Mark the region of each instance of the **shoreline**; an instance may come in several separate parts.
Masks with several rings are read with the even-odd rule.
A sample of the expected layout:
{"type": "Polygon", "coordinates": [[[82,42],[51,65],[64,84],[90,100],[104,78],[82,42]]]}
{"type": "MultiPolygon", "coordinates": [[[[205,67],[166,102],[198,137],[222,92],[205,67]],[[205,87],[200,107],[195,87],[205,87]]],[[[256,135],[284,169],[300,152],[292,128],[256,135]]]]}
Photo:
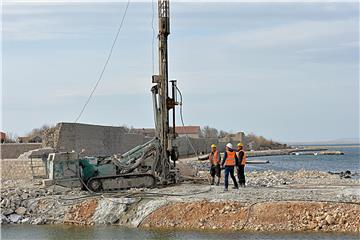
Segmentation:
{"type": "MultiPolygon", "coordinates": [[[[171,229],[227,230],[265,232],[271,231],[280,232],[290,231],[359,233],[360,229],[358,218],[354,221],[354,216],[360,216],[360,195],[358,191],[360,184],[360,180],[352,179],[341,179],[337,176],[322,172],[313,171],[280,172],[270,171],[254,172],[247,174],[248,186],[238,190],[232,189],[225,193],[222,186],[210,186],[206,184],[196,184],[188,182],[161,188],[147,189],[132,189],[115,193],[91,195],[87,192],[55,186],[46,188],[39,186],[38,180],[2,181],[2,199],[1,203],[2,211],[1,220],[3,225],[11,219],[18,223],[39,224],[104,225],[108,224],[135,228],[139,227],[155,229],[164,227],[171,229]],[[290,211],[286,217],[279,217],[278,223],[272,226],[268,221],[273,221],[277,209],[280,213],[285,212],[278,209],[295,209],[295,212],[290,211]],[[301,225],[297,225],[300,215],[307,217],[305,209],[309,212],[316,212],[318,208],[322,210],[301,225]],[[245,227],[241,227],[245,220],[250,207],[251,212],[249,220],[245,227]],[[214,218],[222,219],[218,226],[210,220],[214,218]],[[267,216],[268,210],[272,208],[275,212],[267,216]],[[190,205],[194,208],[191,212],[186,212],[190,205]],[[190,214],[194,218],[185,218],[190,214]],[[341,213],[350,213],[347,216],[341,213]],[[210,209],[215,211],[206,211],[210,209]],[[331,213],[330,217],[326,218],[331,213]]],[[[207,179],[203,174],[204,183],[207,179]]]]}
{"type": "MultiPolygon", "coordinates": [[[[310,146],[308,147],[295,148],[279,149],[259,150],[250,151],[246,151],[246,154],[248,158],[262,157],[265,156],[274,156],[291,155],[297,153],[302,153],[317,152],[322,155],[342,155],[343,153],[339,151],[329,151],[328,148],[336,148],[336,146],[334,147],[322,146],[310,146]]],[[[203,161],[207,160],[207,155],[200,155],[198,160],[203,161]]],[[[184,157],[180,159],[183,160],[191,158],[189,157],[184,157]]]]}

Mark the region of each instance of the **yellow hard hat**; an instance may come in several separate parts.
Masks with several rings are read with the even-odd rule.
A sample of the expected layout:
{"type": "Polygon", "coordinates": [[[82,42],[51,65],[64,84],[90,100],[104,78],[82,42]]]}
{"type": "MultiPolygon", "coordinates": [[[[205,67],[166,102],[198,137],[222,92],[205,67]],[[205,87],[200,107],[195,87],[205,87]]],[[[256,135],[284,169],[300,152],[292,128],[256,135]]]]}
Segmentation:
{"type": "Polygon", "coordinates": [[[243,144],[242,143],[238,143],[237,146],[239,147],[243,147],[243,144]]]}
{"type": "Polygon", "coordinates": [[[216,146],[217,145],[213,144],[212,143],[211,148],[216,148],[216,146]]]}

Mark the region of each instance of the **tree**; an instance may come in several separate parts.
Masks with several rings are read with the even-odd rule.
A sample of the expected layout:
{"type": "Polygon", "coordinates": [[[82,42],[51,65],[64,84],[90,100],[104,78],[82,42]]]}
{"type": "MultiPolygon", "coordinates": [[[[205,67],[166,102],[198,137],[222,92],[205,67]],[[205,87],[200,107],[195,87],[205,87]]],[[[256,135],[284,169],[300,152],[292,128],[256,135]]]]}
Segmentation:
{"type": "Polygon", "coordinates": [[[18,135],[12,132],[7,132],[5,137],[5,141],[3,142],[8,143],[15,143],[18,137],[18,135]]]}
{"type": "Polygon", "coordinates": [[[217,138],[218,136],[218,130],[214,128],[207,126],[206,126],[201,129],[201,136],[205,138],[217,138]]]}
{"type": "Polygon", "coordinates": [[[251,144],[254,148],[254,150],[260,150],[275,149],[279,149],[286,148],[287,146],[286,144],[282,144],[274,141],[265,139],[263,136],[258,136],[253,133],[251,133],[246,136],[246,141],[249,143],[253,143],[251,144]]]}
{"type": "Polygon", "coordinates": [[[128,126],[125,124],[120,127],[124,128],[125,132],[128,133],[136,133],[136,129],[132,126],[128,126]]]}
{"type": "Polygon", "coordinates": [[[219,138],[223,138],[226,137],[229,133],[223,130],[220,130],[218,136],[219,138]]]}
{"type": "Polygon", "coordinates": [[[29,137],[30,139],[38,136],[42,138],[44,138],[45,132],[54,127],[55,126],[49,126],[51,125],[44,124],[43,126],[39,128],[35,128],[31,130],[28,134],[25,135],[25,137],[29,137]]]}

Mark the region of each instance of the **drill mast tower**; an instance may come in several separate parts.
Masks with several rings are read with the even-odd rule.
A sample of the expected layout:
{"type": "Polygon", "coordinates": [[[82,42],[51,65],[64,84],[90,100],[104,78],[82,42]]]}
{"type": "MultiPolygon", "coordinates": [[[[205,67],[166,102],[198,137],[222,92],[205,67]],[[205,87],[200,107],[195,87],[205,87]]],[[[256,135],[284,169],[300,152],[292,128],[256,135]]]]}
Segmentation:
{"type": "Polygon", "coordinates": [[[153,85],[151,89],[152,93],[155,125],[155,138],[142,145],[136,147],[121,155],[116,155],[102,158],[98,158],[96,164],[90,163],[88,159],[81,159],[75,154],[69,157],[69,153],[52,153],[48,160],[49,171],[49,179],[55,183],[70,187],[74,184],[79,184],[94,192],[105,191],[110,191],[118,189],[126,189],[136,187],[153,187],[157,185],[164,185],[178,182],[179,176],[175,163],[178,158],[178,150],[174,143],[176,137],[175,126],[175,106],[178,105],[176,98],[176,91],[177,89],[175,80],[170,81],[172,89],[172,97],[169,97],[168,62],[168,48],[167,43],[170,31],[169,0],[158,0],[158,26],[159,30],[158,35],[159,74],[151,76],[153,85]],[[65,163],[73,166],[72,176],[68,176],[63,168],[65,163]],[[170,127],[169,114],[172,110],[172,127],[170,127]]]}
{"type": "Polygon", "coordinates": [[[170,158],[175,161],[177,160],[177,149],[173,141],[176,137],[175,128],[175,107],[177,104],[176,99],[176,81],[171,81],[172,85],[172,98],[169,97],[168,62],[168,36],[170,33],[170,19],[169,0],[158,0],[158,39],[159,75],[153,75],[152,82],[156,85],[152,86],[154,109],[156,136],[160,140],[163,152],[161,154],[163,173],[162,179],[169,179],[168,175],[171,168],[170,165],[170,158]],[[170,131],[169,120],[169,112],[171,109],[173,113],[172,122],[172,131],[170,131]]]}

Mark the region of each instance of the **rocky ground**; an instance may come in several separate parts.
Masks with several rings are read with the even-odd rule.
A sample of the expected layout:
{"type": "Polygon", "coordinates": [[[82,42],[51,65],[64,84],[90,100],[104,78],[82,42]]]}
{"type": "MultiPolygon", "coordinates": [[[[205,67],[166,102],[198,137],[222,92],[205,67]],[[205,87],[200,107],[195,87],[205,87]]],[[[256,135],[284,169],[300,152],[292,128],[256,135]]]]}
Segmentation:
{"type": "Polygon", "coordinates": [[[359,220],[360,212],[360,179],[342,179],[337,175],[314,171],[280,172],[271,171],[247,173],[247,188],[232,189],[227,192],[223,192],[223,186],[210,186],[207,182],[208,175],[207,171],[199,171],[196,178],[203,179],[202,184],[198,183],[188,182],[164,188],[146,189],[131,189],[126,191],[93,195],[79,189],[70,189],[57,186],[43,187],[39,180],[1,180],[1,224],[23,223],[36,224],[60,223],[77,224],[116,224],[134,227],[155,227],[178,228],[246,230],[269,231],[308,231],[360,232],[359,220]]]}
{"type": "Polygon", "coordinates": [[[235,201],[226,201],[212,202],[205,200],[206,201],[194,202],[176,203],[162,207],[148,216],[143,223],[144,227],[178,228],[193,229],[210,229],[233,230],[266,231],[306,231],[310,230],[315,231],[354,232],[359,232],[360,226],[359,218],[360,210],[360,206],[338,203],[327,203],[296,201],[248,203],[243,203],[235,201]]]}

